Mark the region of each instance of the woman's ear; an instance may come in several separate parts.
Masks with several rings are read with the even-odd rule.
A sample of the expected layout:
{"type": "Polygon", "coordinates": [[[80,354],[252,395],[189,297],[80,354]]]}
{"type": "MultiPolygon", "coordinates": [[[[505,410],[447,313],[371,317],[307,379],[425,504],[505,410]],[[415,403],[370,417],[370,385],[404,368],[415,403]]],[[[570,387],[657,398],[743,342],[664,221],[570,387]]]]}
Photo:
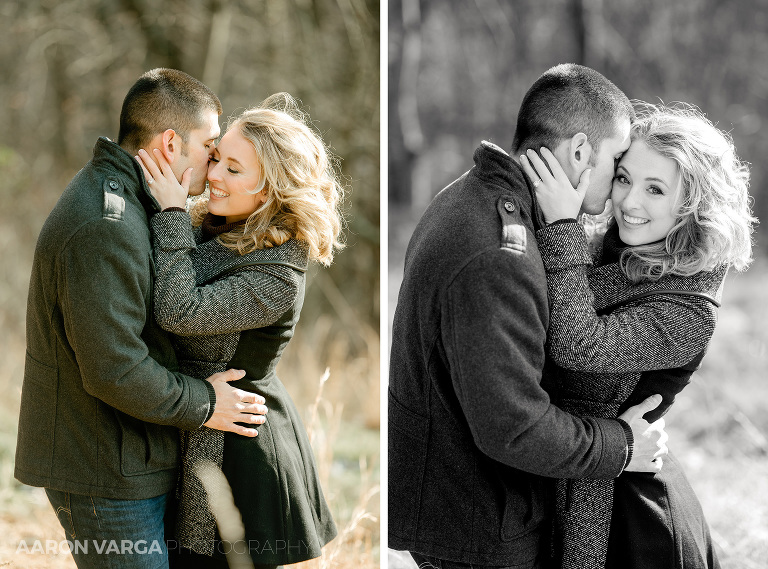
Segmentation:
{"type": "Polygon", "coordinates": [[[593,149],[587,138],[586,134],[580,132],[574,135],[570,140],[568,151],[568,160],[575,171],[582,172],[589,165],[592,158],[593,149]]]}
{"type": "Polygon", "coordinates": [[[181,137],[172,129],[166,129],[161,136],[161,143],[159,148],[168,163],[172,164],[177,153],[181,151],[181,137]]]}

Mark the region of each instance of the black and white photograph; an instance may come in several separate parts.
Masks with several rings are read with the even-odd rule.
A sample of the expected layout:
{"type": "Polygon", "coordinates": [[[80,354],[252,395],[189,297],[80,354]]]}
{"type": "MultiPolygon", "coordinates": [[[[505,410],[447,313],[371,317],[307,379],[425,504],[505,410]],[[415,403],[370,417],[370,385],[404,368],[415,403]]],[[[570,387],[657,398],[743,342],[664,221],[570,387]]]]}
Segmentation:
{"type": "Polygon", "coordinates": [[[768,423],[766,419],[766,305],[765,200],[768,104],[768,12],[762,2],[697,0],[679,2],[391,0],[388,5],[388,297],[387,556],[389,569],[550,568],[574,569],[633,568],[759,568],[768,562],[768,423]]]}

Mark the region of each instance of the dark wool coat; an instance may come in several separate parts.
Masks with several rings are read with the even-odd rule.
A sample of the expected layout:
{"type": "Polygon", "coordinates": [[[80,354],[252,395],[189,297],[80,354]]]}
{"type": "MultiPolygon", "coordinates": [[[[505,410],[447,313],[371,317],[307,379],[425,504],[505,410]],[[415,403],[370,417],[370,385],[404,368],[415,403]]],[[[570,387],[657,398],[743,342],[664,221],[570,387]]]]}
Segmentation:
{"type": "Polygon", "coordinates": [[[389,384],[389,546],[451,561],[487,565],[531,567],[548,545],[550,514],[549,481],[539,476],[613,478],[621,472],[627,456],[627,441],[621,423],[611,419],[575,418],[552,405],[540,385],[549,315],[545,273],[533,232],[544,224],[522,168],[501,149],[485,141],[474,153],[475,167],[442,191],[430,205],[415,230],[407,250],[405,270],[393,323],[389,384]]]}
{"type": "Polygon", "coordinates": [[[152,315],[153,261],[148,217],[160,208],[147,188],[140,167],[131,155],[106,138],[97,141],[92,159],[72,180],[47,219],[38,238],[30,284],[27,312],[27,349],[16,452],[15,475],[22,483],[70,492],[119,499],[145,499],[169,492],[176,482],[179,453],[178,428],[195,429],[204,423],[212,412],[213,389],[207,382],[176,373],[176,360],[168,335],[158,327],[152,315]]]}
{"type": "MultiPolygon", "coordinates": [[[[665,398],[654,417],[664,414],[700,362],[716,325],[716,305],[719,301],[726,268],[701,272],[690,277],[668,276],[657,281],[631,284],[615,261],[593,267],[583,228],[575,223],[552,224],[536,233],[547,274],[551,313],[547,351],[559,368],[549,370],[545,382],[556,403],[571,413],[587,416],[615,417],[641,380],[643,372],[681,368],[676,376],[654,386],[665,398]],[[677,295],[672,292],[689,292],[695,295],[677,295]]],[[[557,486],[556,549],[565,569],[601,569],[605,566],[611,520],[614,480],[560,480],[557,486]]],[[[693,527],[694,519],[676,520],[668,502],[677,500],[682,492],[700,513],[697,500],[683,478],[666,490],[666,505],[661,505],[664,519],[657,521],[672,532],[675,525],[693,527]]],[[[677,567],[673,559],[665,554],[659,544],[644,566],[657,567],[677,567]]],[[[694,540],[709,541],[708,531],[704,523],[696,536],[679,529],[673,537],[676,543],[694,540]]],[[[647,524],[634,528],[639,540],[654,533],[647,524]]],[[[707,567],[705,547],[702,565],[694,558],[686,560],[685,567],[707,567]]],[[[618,567],[631,567],[629,556],[625,551],[616,561],[618,567]]],[[[615,225],[605,241],[618,240],[615,225]]],[[[673,469],[678,469],[677,462],[670,461],[663,469],[673,469]]]]}
{"type": "Polygon", "coordinates": [[[282,353],[293,334],[303,302],[308,254],[307,244],[292,239],[277,247],[261,249],[242,255],[224,246],[216,239],[205,240],[200,228],[193,231],[187,212],[170,211],[157,214],[151,219],[156,257],[155,315],[162,328],[174,333],[173,341],[182,371],[196,377],[205,377],[230,367],[247,371],[246,377],[231,385],[263,395],[269,410],[266,423],[258,427],[259,435],[253,438],[206,429],[183,433],[183,464],[177,534],[181,545],[211,556],[217,527],[207,505],[207,497],[193,469],[205,458],[222,467],[245,526],[245,540],[252,545],[250,552],[256,564],[289,564],[320,556],[322,547],[336,535],[336,529],[320,487],[319,478],[308,436],[295,405],[274,371],[282,353]]]}

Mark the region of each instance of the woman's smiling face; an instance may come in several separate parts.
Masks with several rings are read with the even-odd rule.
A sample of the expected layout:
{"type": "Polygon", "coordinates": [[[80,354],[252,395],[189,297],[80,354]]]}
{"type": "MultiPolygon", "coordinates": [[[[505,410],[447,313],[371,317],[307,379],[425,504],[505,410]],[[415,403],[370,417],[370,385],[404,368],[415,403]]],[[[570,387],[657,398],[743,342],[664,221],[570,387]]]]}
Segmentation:
{"type": "Polygon", "coordinates": [[[611,195],[614,216],[617,222],[621,239],[625,243],[632,246],[646,244],[664,239],[677,222],[677,197],[680,186],[680,174],[675,161],[658,153],[641,140],[634,140],[619,162],[613,183],[611,195]]]}
{"type": "Polygon", "coordinates": [[[234,127],[223,136],[212,157],[208,167],[208,178],[210,194],[208,209],[210,213],[225,217],[228,224],[247,218],[266,200],[264,192],[254,193],[261,183],[261,169],[256,152],[252,144],[234,127]]]}

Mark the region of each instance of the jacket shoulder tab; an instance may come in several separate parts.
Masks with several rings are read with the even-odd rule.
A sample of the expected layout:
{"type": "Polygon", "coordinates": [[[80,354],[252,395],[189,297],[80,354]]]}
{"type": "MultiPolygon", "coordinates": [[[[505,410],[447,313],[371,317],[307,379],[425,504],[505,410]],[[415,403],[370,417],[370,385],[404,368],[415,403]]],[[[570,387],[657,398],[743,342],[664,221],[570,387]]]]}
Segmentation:
{"type": "Polygon", "coordinates": [[[516,254],[525,254],[527,249],[527,231],[521,220],[519,210],[519,206],[510,196],[501,196],[497,201],[497,209],[501,223],[501,248],[516,254]]]}
{"type": "Polygon", "coordinates": [[[103,181],[103,205],[102,218],[120,221],[124,220],[125,203],[125,199],[123,195],[123,185],[119,179],[108,177],[103,181]]]}

